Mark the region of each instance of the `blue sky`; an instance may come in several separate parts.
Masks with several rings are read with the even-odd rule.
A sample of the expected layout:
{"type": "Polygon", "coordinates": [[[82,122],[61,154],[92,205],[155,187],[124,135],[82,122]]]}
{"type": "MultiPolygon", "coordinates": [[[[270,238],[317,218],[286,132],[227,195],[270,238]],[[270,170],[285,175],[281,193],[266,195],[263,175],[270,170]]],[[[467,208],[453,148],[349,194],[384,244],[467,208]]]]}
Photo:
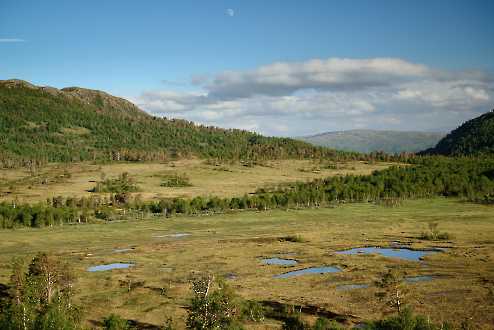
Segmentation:
{"type": "Polygon", "coordinates": [[[360,128],[421,129],[428,130],[452,128],[462,121],[493,108],[494,36],[494,1],[399,1],[182,1],[44,1],[0,0],[0,79],[17,78],[55,87],[78,86],[102,90],[131,99],[146,110],[157,115],[185,118],[212,125],[244,128],[275,135],[297,135],[329,130],[360,128]],[[387,88],[383,81],[393,82],[387,88]]]}

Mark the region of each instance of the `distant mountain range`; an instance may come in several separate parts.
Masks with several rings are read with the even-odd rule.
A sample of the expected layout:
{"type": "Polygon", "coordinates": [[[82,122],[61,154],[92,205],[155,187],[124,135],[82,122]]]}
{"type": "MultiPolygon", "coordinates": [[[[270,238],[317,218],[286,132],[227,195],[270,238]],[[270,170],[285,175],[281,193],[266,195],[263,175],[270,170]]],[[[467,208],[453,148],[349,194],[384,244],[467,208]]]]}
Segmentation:
{"type": "Polygon", "coordinates": [[[399,131],[358,129],[360,130],[353,130],[328,132],[310,136],[299,137],[300,140],[321,146],[342,150],[361,152],[366,153],[374,151],[383,151],[387,153],[416,152],[433,147],[437,144],[440,139],[446,135],[446,133],[438,132],[399,131]]]}
{"type": "Polygon", "coordinates": [[[473,119],[469,120],[440,140],[436,146],[424,151],[423,154],[436,154],[452,156],[487,154],[494,154],[494,110],[491,111],[473,119]]]}

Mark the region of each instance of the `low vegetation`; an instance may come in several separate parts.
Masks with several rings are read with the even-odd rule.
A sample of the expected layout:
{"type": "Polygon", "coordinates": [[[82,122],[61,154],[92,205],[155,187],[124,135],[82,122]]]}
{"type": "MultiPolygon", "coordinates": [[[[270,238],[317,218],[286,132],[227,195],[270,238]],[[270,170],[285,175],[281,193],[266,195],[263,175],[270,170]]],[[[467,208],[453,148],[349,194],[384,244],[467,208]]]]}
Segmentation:
{"type": "Polygon", "coordinates": [[[301,235],[297,234],[298,235],[291,235],[285,236],[280,238],[280,241],[289,242],[302,243],[306,241],[301,235]]]}
{"type": "MultiPolygon", "coordinates": [[[[492,208],[455,199],[437,199],[406,200],[401,207],[391,209],[379,207],[372,203],[352,203],[333,208],[306,209],[293,211],[241,212],[197,218],[185,216],[166,219],[158,214],[138,221],[119,222],[109,225],[93,224],[29,230],[0,231],[0,283],[9,284],[12,256],[23,256],[26,260],[35,250],[55,254],[72,265],[78,278],[74,288],[74,303],[83,306],[85,325],[94,327],[93,320],[102,326],[103,319],[113,313],[128,321],[129,326],[163,326],[169,317],[173,318],[173,326],[179,329],[185,326],[192,297],[190,279],[199,278],[198,273],[213,274],[215,279],[224,280],[240,300],[238,311],[244,328],[280,328],[288,314],[275,314],[269,309],[276,305],[296,306],[288,310],[292,316],[301,311],[300,319],[310,327],[314,327],[317,317],[338,320],[340,325],[348,327],[353,323],[389,318],[397,310],[374,294],[386,290],[373,284],[375,280],[380,281],[388,269],[399,270],[399,279],[430,274],[434,279],[418,282],[406,282],[402,308],[408,306],[437,326],[448,319],[458,330],[464,319],[471,318],[475,329],[488,329],[491,321],[489,288],[494,288],[491,283],[492,271],[488,261],[492,258],[492,208]],[[445,251],[427,255],[423,262],[409,262],[372,255],[341,255],[334,253],[345,248],[397,241],[418,250],[430,248],[431,242],[415,239],[430,221],[438,221],[440,229],[455,237],[451,242],[436,241],[432,246],[450,247],[445,251]],[[279,280],[272,277],[288,271],[282,266],[261,265],[260,257],[294,258],[299,263],[288,270],[330,265],[340,268],[341,272],[323,275],[315,274],[279,280]],[[90,266],[131,261],[135,266],[127,269],[91,273],[86,271],[90,266]],[[338,285],[366,283],[369,288],[340,291],[338,285]],[[278,237],[299,235],[305,239],[303,243],[280,242],[278,237]],[[172,237],[176,233],[189,233],[187,237],[172,237]],[[112,250],[132,248],[124,253],[112,250]],[[349,313],[359,318],[344,317],[349,313]],[[331,316],[330,311],[342,316],[331,316]]],[[[213,291],[219,286],[215,280],[213,291]]]]}
{"type": "Polygon", "coordinates": [[[130,329],[130,325],[129,325],[128,321],[115,314],[110,314],[108,317],[104,318],[103,323],[103,328],[106,330],[126,330],[130,329]]]}
{"type": "Polygon", "coordinates": [[[451,236],[446,232],[440,232],[438,228],[439,224],[436,222],[429,222],[428,225],[428,231],[425,231],[420,235],[420,239],[427,240],[447,240],[451,238],[451,236]]]}
{"type": "Polygon", "coordinates": [[[438,324],[434,324],[426,317],[422,315],[415,315],[410,308],[406,308],[397,313],[397,314],[378,321],[371,322],[364,327],[365,330],[448,330],[459,329],[464,330],[468,329],[466,322],[459,327],[455,327],[446,322],[438,324]]]}
{"type": "MultiPolygon", "coordinates": [[[[12,274],[7,297],[0,301],[0,329],[25,330],[84,329],[82,309],[73,303],[73,296],[76,289],[76,277],[71,269],[57,258],[40,252],[32,260],[27,269],[21,258],[12,261],[12,274]]],[[[218,280],[211,274],[199,274],[191,283],[191,296],[187,310],[186,328],[191,330],[210,329],[244,329],[244,322],[262,322],[269,311],[260,303],[243,299],[228,285],[222,280],[218,280]]],[[[363,328],[369,330],[424,330],[457,329],[450,324],[444,323],[437,325],[422,315],[414,315],[411,308],[404,305],[402,283],[396,272],[388,271],[376,285],[386,291],[380,296],[389,298],[385,303],[395,311],[392,316],[380,320],[367,322],[363,328]]],[[[283,320],[281,330],[341,330],[345,328],[340,322],[321,317],[311,324],[303,319],[301,311],[293,309],[283,309],[276,317],[283,320]]],[[[101,321],[104,330],[125,330],[132,329],[130,322],[117,314],[111,313],[101,321]]],[[[170,317],[160,329],[170,330],[174,328],[174,321],[170,317]]],[[[462,323],[460,329],[468,329],[467,324],[462,323]]]]}

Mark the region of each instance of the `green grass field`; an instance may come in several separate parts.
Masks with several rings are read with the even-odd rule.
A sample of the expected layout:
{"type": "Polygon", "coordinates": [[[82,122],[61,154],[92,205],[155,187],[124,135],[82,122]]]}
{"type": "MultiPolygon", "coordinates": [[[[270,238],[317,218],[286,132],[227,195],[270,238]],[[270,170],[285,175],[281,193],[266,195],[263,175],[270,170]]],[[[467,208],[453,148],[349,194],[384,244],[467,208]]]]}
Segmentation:
{"type": "MultiPolygon", "coordinates": [[[[432,281],[409,284],[408,302],[417,312],[425,314],[435,321],[451,320],[458,323],[468,318],[479,328],[493,329],[494,320],[494,208],[450,199],[408,200],[401,207],[389,208],[372,204],[346,204],[335,208],[260,212],[240,212],[211,216],[159,218],[104,224],[75,225],[52,228],[7,230],[0,232],[0,282],[8,283],[10,259],[15,256],[31,257],[39,251],[50,252],[70,261],[78,274],[77,301],[85,310],[85,317],[89,325],[112,312],[117,313],[126,318],[153,324],[161,324],[171,316],[179,328],[184,327],[191,277],[200,272],[211,272],[220,278],[235,274],[235,279],[226,279],[242,298],[263,301],[274,301],[297,305],[314,305],[341,314],[352,314],[357,321],[382,317],[382,305],[375,297],[376,288],[371,284],[389,267],[398,267],[406,276],[433,275],[432,281]],[[448,247],[446,251],[425,257],[423,262],[404,261],[375,255],[339,255],[334,252],[345,248],[369,246],[388,246],[393,242],[409,245],[413,248],[448,247]],[[307,275],[285,279],[274,279],[273,276],[287,271],[322,265],[335,266],[342,269],[340,273],[307,275]],[[430,221],[438,221],[440,230],[453,236],[447,241],[424,241],[417,239],[430,221]],[[91,273],[86,271],[87,267],[114,262],[134,262],[135,268],[91,273]],[[299,262],[296,266],[288,267],[261,264],[261,258],[276,256],[292,258],[299,262]],[[338,284],[370,284],[369,288],[342,291],[337,289],[338,284]],[[144,282],[142,286],[130,291],[119,283],[130,279],[144,282]],[[280,241],[279,238],[288,235],[301,235],[303,242],[280,241]],[[167,235],[186,232],[190,235],[178,239],[167,235]],[[130,251],[115,253],[113,249],[134,248],[130,251]]],[[[262,328],[279,327],[277,321],[267,319],[263,324],[247,324],[248,328],[262,328]]]]}

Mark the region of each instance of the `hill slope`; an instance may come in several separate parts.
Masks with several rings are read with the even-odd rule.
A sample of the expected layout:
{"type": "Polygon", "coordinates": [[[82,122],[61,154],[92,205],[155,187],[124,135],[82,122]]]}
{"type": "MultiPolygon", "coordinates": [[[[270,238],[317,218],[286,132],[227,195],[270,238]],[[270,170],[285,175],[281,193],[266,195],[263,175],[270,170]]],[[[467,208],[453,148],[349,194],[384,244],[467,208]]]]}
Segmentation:
{"type": "Polygon", "coordinates": [[[358,130],[347,130],[349,131],[329,132],[311,136],[301,137],[300,140],[308,142],[317,145],[341,150],[345,150],[368,153],[374,151],[383,151],[388,153],[415,152],[434,146],[444,135],[443,133],[437,133],[402,131],[359,130],[358,130]]]}
{"type": "Polygon", "coordinates": [[[435,154],[455,156],[466,155],[473,155],[483,153],[494,153],[494,110],[493,110],[476,118],[469,120],[439,141],[435,147],[424,151],[425,154],[435,154]]]}
{"type": "Polygon", "coordinates": [[[172,158],[192,155],[224,159],[253,159],[298,158],[343,155],[343,153],[316,147],[294,139],[265,137],[247,131],[200,126],[188,121],[153,117],[126,100],[98,91],[74,87],[61,89],[49,87],[38,87],[24,81],[16,80],[0,80],[0,162],[5,166],[14,166],[12,163],[35,159],[47,161],[75,161],[99,159],[114,160],[147,160],[172,158]]]}

